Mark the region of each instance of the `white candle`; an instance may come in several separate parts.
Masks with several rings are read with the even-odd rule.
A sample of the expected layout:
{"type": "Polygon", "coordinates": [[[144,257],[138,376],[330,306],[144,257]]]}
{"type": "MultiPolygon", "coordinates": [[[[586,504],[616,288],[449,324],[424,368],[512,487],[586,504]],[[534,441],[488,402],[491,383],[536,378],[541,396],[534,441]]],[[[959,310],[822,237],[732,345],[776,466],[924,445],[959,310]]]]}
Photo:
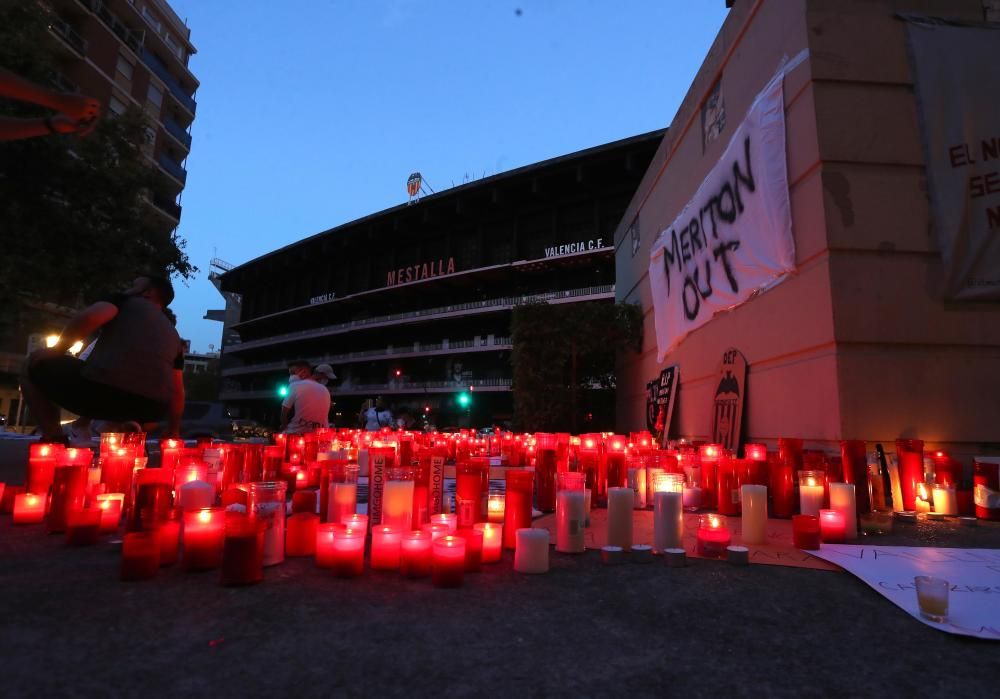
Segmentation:
{"type": "Polygon", "coordinates": [[[955,488],[939,484],[933,486],[933,495],[934,511],[941,514],[948,515],[957,515],[957,500],[955,488]]]}
{"type": "Polygon", "coordinates": [[[629,468],[627,475],[628,485],[634,491],[633,509],[644,509],[646,506],[646,470],[643,468],[629,468]]]}
{"type": "Polygon", "coordinates": [[[178,506],[185,510],[201,509],[214,505],[214,499],[215,491],[214,487],[210,484],[200,480],[193,480],[181,485],[178,492],[178,506]]]}
{"type": "Polygon", "coordinates": [[[346,518],[356,513],[357,489],[356,483],[335,483],[330,484],[328,490],[328,521],[336,523],[345,522],[346,518]]]}
{"type": "Polygon", "coordinates": [[[401,531],[410,531],[411,529],[414,482],[401,480],[386,480],[384,487],[382,509],[382,523],[395,527],[401,531]]]}
{"type": "Polygon", "coordinates": [[[857,539],[857,513],[855,485],[846,483],[830,483],[830,509],[843,513],[845,524],[845,536],[847,540],[857,539]]]}
{"type": "Polygon", "coordinates": [[[894,458],[893,462],[888,464],[888,469],[890,477],[891,493],[894,512],[901,512],[905,510],[903,501],[898,466],[894,458]]]}
{"type": "Polygon", "coordinates": [[[800,512],[804,515],[819,516],[819,510],[823,508],[824,502],[824,489],[821,481],[811,478],[800,484],[800,512]]]}
{"type": "Polygon", "coordinates": [[[586,512],[585,514],[586,495],[584,490],[561,490],[557,493],[556,504],[556,519],[557,527],[556,550],[565,553],[580,553],[585,551],[584,535],[586,512]]]}
{"type": "Polygon", "coordinates": [[[626,551],[631,549],[632,539],[632,521],[635,497],[635,493],[631,488],[623,487],[610,487],[608,491],[608,521],[607,544],[613,546],[619,546],[626,551]]]}
{"type": "Polygon", "coordinates": [[[683,532],[683,497],[681,492],[654,492],[654,540],[653,547],[656,552],[662,552],[669,548],[680,548],[683,532]]]}
{"type": "Polygon", "coordinates": [[[763,485],[742,485],[741,489],[742,509],[742,520],[741,537],[744,544],[762,544],[766,542],[767,528],[767,487],[763,485]]]}
{"type": "Polygon", "coordinates": [[[516,531],[516,542],[514,568],[516,572],[533,574],[546,573],[549,567],[549,532],[544,529],[522,528],[516,531]]]}

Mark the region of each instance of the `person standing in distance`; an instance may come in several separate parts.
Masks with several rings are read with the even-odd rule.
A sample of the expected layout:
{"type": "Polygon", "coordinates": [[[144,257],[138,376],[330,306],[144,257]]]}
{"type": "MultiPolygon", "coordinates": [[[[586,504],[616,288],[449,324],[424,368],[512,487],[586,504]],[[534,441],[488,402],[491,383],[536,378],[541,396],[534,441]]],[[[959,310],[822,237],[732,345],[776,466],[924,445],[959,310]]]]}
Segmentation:
{"type": "Polygon", "coordinates": [[[303,434],[318,428],[325,428],[329,426],[328,418],[331,402],[329,390],[314,379],[311,364],[300,360],[292,362],[288,365],[290,379],[287,395],[282,403],[280,431],[286,434],[303,434]]]}

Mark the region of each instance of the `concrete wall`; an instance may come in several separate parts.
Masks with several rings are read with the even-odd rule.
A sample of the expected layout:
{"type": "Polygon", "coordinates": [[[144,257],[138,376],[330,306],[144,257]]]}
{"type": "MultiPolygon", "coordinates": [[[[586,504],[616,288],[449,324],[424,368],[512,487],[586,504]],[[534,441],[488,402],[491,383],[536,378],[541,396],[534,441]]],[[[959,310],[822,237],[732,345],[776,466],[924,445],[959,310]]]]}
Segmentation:
{"type": "Polygon", "coordinates": [[[781,436],[802,436],[815,446],[830,446],[843,437],[886,442],[905,435],[940,441],[955,452],[981,451],[1000,438],[1000,377],[990,371],[1000,357],[1000,305],[944,305],[932,283],[941,261],[930,233],[918,123],[902,23],[892,13],[906,11],[982,21],[981,0],[738,0],[718,35],[616,233],[617,299],[641,304],[646,318],[643,353],[620,358],[618,402],[619,430],[639,429],[644,423],[645,384],[659,373],[647,272],[649,250],[659,232],[669,225],[717,160],[754,99],[783,59],[808,48],[810,58],[786,75],[785,88],[788,175],[798,270],[787,281],[691,333],[664,362],[680,364],[681,384],[672,434],[704,439],[711,431],[711,401],[723,350],[732,345],[743,351],[749,364],[744,425],[748,440],[772,441],[781,436]],[[721,137],[702,152],[700,103],[719,74],[728,123],[721,137]],[[642,245],[634,256],[626,230],[638,211],[642,245]]]}

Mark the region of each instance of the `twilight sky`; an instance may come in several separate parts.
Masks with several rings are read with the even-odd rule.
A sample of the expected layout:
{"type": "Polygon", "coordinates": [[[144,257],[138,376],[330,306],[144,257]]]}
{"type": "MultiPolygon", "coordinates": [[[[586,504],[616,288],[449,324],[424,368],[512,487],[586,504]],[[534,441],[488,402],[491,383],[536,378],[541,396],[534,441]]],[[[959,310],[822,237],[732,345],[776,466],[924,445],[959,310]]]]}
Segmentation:
{"type": "Polygon", "coordinates": [[[285,0],[169,0],[179,15],[188,22],[197,51],[189,66],[200,81],[180,233],[188,242],[188,254],[201,271],[187,287],[177,282],[176,310],[181,334],[200,352],[220,344],[221,324],[201,319],[207,308],[222,308],[222,300],[207,279],[208,263],[214,255],[236,265],[304,237],[406,201],[406,176],[417,170],[434,190],[667,126],[727,13],[722,0],[285,0]]]}

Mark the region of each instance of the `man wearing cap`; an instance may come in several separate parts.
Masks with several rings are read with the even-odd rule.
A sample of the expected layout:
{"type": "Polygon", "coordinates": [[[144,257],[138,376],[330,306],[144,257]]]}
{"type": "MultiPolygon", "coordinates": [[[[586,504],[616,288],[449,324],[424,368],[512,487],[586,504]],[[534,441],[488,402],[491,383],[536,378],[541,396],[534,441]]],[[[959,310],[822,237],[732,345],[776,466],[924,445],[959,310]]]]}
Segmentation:
{"type": "Polygon", "coordinates": [[[328,416],[331,404],[331,399],[329,391],[324,384],[329,380],[332,370],[328,365],[319,365],[314,371],[308,362],[294,361],[288,365],[290,379],[287,396],[282,404],[281,415],[281,431],[286,434],[302,434],[318,428],[325,428],[329,426],[328,416]]]}

